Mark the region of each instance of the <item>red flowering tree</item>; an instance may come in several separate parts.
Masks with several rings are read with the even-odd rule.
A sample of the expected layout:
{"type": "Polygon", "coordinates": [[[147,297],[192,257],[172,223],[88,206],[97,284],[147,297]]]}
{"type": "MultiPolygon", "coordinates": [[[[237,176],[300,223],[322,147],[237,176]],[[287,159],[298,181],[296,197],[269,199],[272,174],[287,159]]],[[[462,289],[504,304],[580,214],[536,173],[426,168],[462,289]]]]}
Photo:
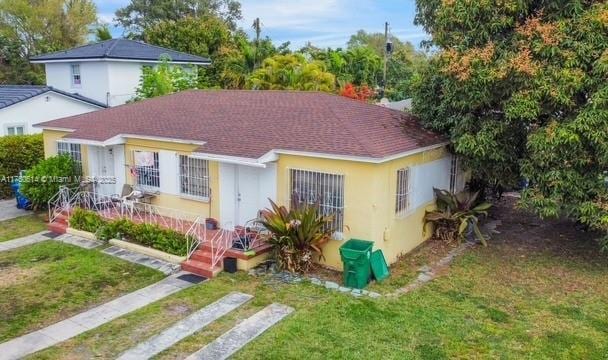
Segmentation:
{"type": "Polygon", "coordinates": [[[374,97],[374,92],[371,88],[366,85],[364,85],[357,87],[351,83],[346,83],[340,90],[340,95],[346,97],[357,100],[366,102],[370,100],[370,99],[374,97]]]}

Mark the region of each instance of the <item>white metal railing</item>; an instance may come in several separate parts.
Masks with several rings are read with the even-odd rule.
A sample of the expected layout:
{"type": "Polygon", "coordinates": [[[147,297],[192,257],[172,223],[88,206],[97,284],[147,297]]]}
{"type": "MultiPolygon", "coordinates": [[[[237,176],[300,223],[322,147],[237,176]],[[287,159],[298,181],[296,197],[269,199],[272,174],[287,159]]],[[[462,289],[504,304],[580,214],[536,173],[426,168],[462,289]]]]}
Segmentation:
{"type": "Polygon", "coordinates": [[[191,257],[193,252],[205,241],[207,237],[206,230],[206,223],[201,223],[201,219],[199,216],[193,223],[189,230],[186,232],[187,246],[187,260],[191,257]]]}
{"type": "Polygon", "coordinates": [[[209,240],[208,244],[210,248],[212,263],[212,268],[216,267],[223,258],[228,249],[232,248],[235,238],[238,238],[238,235],[234,229],[230,229],[220,228],[214,236],[209,240]]]}
{"type": "Polygon", "coordinates": [[[60,214],[64,213],[68,213],[71,209],[74,199],[78,194],[77,190],[71,189],[66,186],[61,186],[58,191],[48,202],[49,222],[51,223],[55,221],[60,214]]]}

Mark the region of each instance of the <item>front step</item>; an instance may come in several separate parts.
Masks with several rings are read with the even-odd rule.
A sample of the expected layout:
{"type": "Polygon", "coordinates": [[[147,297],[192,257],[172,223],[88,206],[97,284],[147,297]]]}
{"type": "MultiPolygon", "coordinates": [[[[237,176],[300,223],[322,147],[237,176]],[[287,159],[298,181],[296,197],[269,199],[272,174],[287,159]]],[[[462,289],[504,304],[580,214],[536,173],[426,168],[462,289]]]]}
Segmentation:
{"type": "Polygon", "coordinates": [[[212,254],[210,251],[204,250],[195,250],[192,254],[190,258],[192,260],[199,261],[207,264],[211,264],[212,262],[212,254]]]}
{"type": "Polygon", "coordinates": [[[67,224],[67,223],[58,222],[54,222],[47,225],[47,228],[50,232],[61,235],[66,234],[68,225],[67,224]]]}
{"type": "Polygon", "coordinates": [[[212,278],[218,275],[222,270],[222,268],[218,266],[214,267],[208,263],[191,259],[190,259],[181,263],[182,270],[186,271],[208,278],[212,278]]]}

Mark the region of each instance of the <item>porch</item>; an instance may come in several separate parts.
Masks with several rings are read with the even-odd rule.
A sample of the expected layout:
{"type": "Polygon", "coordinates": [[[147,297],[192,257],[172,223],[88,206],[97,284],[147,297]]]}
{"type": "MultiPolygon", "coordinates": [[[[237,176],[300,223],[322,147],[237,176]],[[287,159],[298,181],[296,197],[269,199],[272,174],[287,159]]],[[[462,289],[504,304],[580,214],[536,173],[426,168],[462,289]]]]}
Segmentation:
{"type": "Polygon", "coordinates": [[[187,252],[186,259],[182,264],[182,269],[207,277],[213,277],[222,270],[223,259],[228,257],[247,261],[268,252],[271,247],[264,242],[264,229],[256,220],[248,221],[242,226],[233,226],[226,224],[221,227],[213,227],[207,226],[206,219],[198,214],[171,208],[163,207],[139,201],[127,202],[115,195],[106,195],[79,189],[73,190],[64,187],[49,203],[49,227],[51,231],[62,233],[66,231],[70,217],[75,208],[96,212],[104,219],[110,221],[120,219],[125,219],[137,224],[149,224],[172,230],[185,235],[187,252]]]}

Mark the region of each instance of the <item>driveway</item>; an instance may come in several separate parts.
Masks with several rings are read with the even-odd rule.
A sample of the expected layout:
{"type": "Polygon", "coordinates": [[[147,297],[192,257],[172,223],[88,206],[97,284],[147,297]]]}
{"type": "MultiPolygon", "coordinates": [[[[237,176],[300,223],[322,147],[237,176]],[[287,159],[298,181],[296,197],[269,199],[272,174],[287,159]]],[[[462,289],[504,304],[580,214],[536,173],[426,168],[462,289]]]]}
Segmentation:
{"type": "Polygon", "coordinates": [[[17,208],[15,199],[8,200],[0,200],[0,221],[7,220],[30,214],[30,212],[17,208]]]}

